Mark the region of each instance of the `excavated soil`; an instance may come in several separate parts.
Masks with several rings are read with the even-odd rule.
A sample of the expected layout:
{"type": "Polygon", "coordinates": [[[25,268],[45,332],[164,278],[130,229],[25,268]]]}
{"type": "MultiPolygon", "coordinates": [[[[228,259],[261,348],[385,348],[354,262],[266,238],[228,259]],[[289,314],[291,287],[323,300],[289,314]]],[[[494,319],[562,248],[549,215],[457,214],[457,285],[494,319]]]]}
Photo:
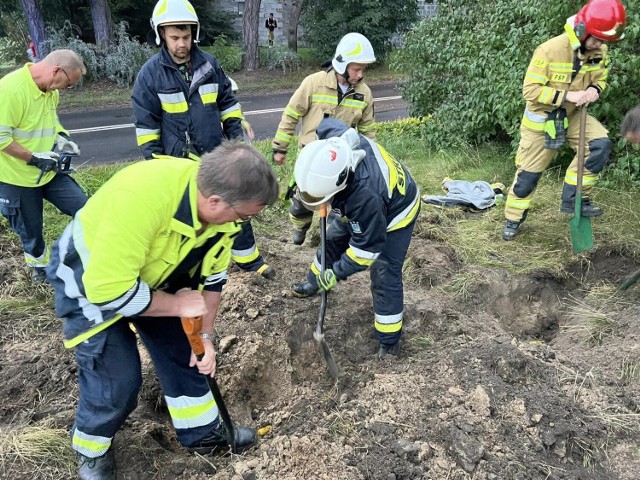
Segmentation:
{"type": "MultiPolygon", "coordinates": [[[[637,267],[621,254],[600,250],[572,266],[565,279],[542,273],[516,277],[504,271],[463,265],[446,245],[416,236],[409,251],[411,270],[407,271],[405,325],[400,356],[378,360],[373,335],[373,314],[368,275],[361,274],[340,284],[329,294],[325,336],[341,374],[334,383],[312,338],[320,300],[293,298],[288,285],[302,278],[315,250],[308,243],[297,247],[287,241],[287,227],[283,225],[281,237],[258,239],[267,261],[278,270],[277,280],[269,281],[232,269],[217,324],[219,339],[218,381],[236,424],[273,428],[255,448],[244,454],[210,458],[190,455],[177,443],[153,367],[144,355],[144,381],[138,407],[115,438],[114,447],[119,468],[118,479],[322,480],[479,479],[573,479],[634,480],[640,477],[640,367],[638,294],[634,288],[609,303],[595,293],[618,284],[637,267]],[[603,334],[591,339],[585,334],[584,317],[599,312],[610,322],[603,334]],[[475,280],[464,289],[451,290],[452,278],[465,273],[475,280]]],[[[61,323],[50,309],[35,316],[0,308],[0,438],[14,436],[31,426],[66,432],[72,424],[77,393],[75,359],[61,344],[61,323]]],[[[54,454],[43,454],[37,462],[9,461],[11,449],[4,444],[1,479],[75,478],[53,469],[54,454]]],[[[0,281],[4,292],[25,283],[19,249],[3,236],[0,281]]],[[[32,295],[50,297],[47,286],[32,295]]]]}

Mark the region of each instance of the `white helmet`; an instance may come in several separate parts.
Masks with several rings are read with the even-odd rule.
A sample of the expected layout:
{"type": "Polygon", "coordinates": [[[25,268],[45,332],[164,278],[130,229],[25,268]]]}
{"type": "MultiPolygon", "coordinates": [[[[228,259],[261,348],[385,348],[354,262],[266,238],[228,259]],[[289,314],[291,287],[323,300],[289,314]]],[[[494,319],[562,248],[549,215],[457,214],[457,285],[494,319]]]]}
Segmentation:
{"type": "Polygon", "coordinates": [[[185,25],[189,24],[197,26],[194,41],[197,42],[200,34],[200,26],[198,18],[194,8],[188,0],[159,0],[154,8],[150,23],[156,34],[156,44],[160,46],[161,40],[158,27],[172,25],[185,25]]]}
{"type": "Polygon", "coordinates": [[[227,76],[231,84],[232,92],[234,92],[238,91],[238,86],[237,84],[231,77],[227,76]]]}
{"type": "Polygon", "coordinates": [[[345,35],[340,41],[337,47],[332,63],[333,67],[337,73],[344,74],[349,63],[358,63],[367,64],[374,63],[376,60],[373,48],[371,44],[367,38],[361,34],[352,32],[345,35]]]}
{"type": "Polygon", "coordinates": [[[358,149],[359,143],[359,136],[354,129],[350,128],[342,136],[321,140],[312,141],[303,148],[295,163],[294,170],[294,177],[300,193],[300,198],[305,206],[310,208],[317,207],[328,201],[337,193],[345,189],[347,185],[347,180],[350,172],[354,171],[366,154],[364,150],[358,149]]]}

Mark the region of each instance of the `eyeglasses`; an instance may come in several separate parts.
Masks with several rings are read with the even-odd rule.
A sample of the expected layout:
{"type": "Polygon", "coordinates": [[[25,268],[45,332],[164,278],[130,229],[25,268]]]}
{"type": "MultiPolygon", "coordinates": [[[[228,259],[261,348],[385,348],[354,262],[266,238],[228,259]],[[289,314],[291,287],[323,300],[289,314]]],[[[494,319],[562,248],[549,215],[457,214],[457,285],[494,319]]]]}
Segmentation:
{"type": "Polygon", "coordinates": [[[243,221],[247,221],[251,219],[254,216],[252,215],[243,215],[238,212],[231,204],[227,202],[229,206],[237,217],[238,218],[243,221]]]}
{"type": "Polygon", "coordinates": [[[72,83],[69,76],[68,75],[65,70],[61,67],[59,67],[60,69],[60,71],[62,71],[67,79],[68,83],[67,87],[65,88],[69,89],[73,88],[74,85],[72,83]]]}

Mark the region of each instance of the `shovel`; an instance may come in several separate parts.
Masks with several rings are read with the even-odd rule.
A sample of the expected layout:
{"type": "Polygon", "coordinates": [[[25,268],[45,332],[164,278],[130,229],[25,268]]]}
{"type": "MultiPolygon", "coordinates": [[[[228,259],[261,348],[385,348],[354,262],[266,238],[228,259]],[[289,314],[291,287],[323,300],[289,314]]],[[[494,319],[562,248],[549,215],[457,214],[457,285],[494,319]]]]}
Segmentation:
{"type": "MultiPolygon", "coordinates": [[[[337,380],[338,376],[338,369],[329,349],[328,345],[324,337],[323,328],[324,320],[327,304],[327,292],[322,289],[321,298],[321,303],[318,321],[316,327],[314,334],[314,338],[319,346],[331,377],[337,380]]],[[[327,206],[323,204],[320,210],[321,247],[320,252],[321,273],[324,273],[326,266],[326,238],[327,216],[327,206]]]]}
{"type": "MultiPolygon", "coordinates": [[[[235,441],[234,427],[218,386],[216,380],[212,376],[206,375],[207,380],[213,396],[216,403],[226,432],[227,440],[232,453],[237,453],[235,441]]],[[[202,325],[202,317],[182,317],[181,321],[184,332],[187,336],[192,349],[198,360],[201,360],[205,352],[200,333],[202,325]]]]}
{"type": "Polygon", "coordinates": [[[584,164],[586,120],[587,114],[587,108],[583,106],[580,109],[580,121],[579,140],[577,158],[577,179],[575,201],[575,215],[569,221],[572,244],[574,254],[591,249],[593,246],[593,237],[591,219],[588,217],[583,217],[581,213],[582,201],[582,191],[584,164]]]}

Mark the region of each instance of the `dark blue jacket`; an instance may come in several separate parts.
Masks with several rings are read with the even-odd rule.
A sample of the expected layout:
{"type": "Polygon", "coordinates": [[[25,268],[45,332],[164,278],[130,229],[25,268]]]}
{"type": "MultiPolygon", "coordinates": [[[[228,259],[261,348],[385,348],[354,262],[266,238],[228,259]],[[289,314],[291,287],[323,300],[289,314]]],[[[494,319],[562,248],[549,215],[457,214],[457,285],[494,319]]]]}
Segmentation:
{"type": "Polygon", "coordinates": [[[145,158],[149,159],[157,155],[167,155],[179,157],[199,156],[214,149],[224,138],[242,137],[242,114],[237,100],[233,94],[230,82],[215,57],[201,50],[194,45],[191,51],[191,59],[193,78],[189,87],[163,44],[159,53],[155,55],[144,64],[137,77],[132,96],[132,101],[135,118],[137,141],[145,158]]]}
{"type": "MultiPolygon", "coordinates": [[[[342,280],[355,273],[366,269],[372,265],[385,247],[388,232],[400,229],[410,225],[420,211],[420,191],[406,168],[396,160],[381,146],[360,134],[360,148],[366,151],[366,155],[348,179],[346,188],[335,195],[331,202],[332,209],[349,222],[351,233],[348,250],[331,267],[338,278],[342,280]]],[[[325,118],[318,126],[317,133],[319,140],[339,136],[349,128],[346,124],[331,118],[325,118]]]]}

